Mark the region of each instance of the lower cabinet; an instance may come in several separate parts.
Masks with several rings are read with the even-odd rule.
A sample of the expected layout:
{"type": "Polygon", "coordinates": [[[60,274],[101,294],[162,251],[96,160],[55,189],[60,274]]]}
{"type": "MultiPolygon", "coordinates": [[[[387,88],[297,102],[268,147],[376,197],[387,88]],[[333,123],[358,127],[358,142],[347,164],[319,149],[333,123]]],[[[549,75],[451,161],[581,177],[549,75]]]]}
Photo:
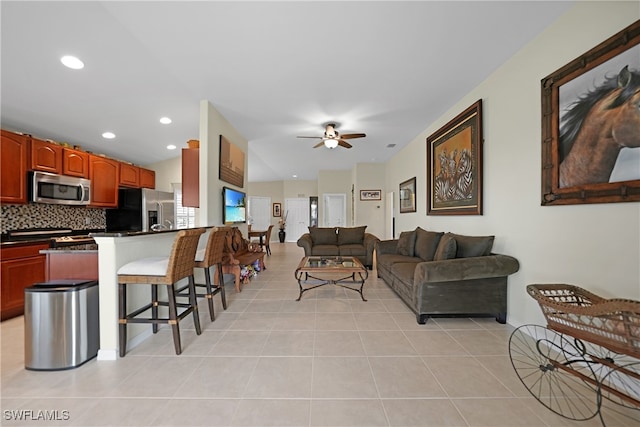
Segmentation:
{"type": "Polygon", "coordinates": [[[42,250],[49,248],[49,242],[43,243],[28,244],[16,246],[12,245],[0,248],[0,319],[4,320],[24,314],[24,289],[31,286],[36,283],[45,281],[45,277],[46,255],[38,253],[42,250]]]}

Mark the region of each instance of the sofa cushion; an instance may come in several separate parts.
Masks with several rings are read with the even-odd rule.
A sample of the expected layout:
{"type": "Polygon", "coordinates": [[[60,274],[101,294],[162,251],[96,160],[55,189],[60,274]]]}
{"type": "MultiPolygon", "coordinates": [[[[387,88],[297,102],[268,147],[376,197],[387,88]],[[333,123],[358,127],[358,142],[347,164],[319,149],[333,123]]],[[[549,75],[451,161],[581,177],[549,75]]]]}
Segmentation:
{"type": "Polygon", "coordinates": [[[338,241],[338,245],[353,244],[363,244],[366,226],[361,226],[357,227],[338,227],[337,231],[338,241]]]}
{"type": "Polygon", "coordinates": [[[414,255],[425,261],[432,261],[440,240],[444,233],[442,232],[435,232],[423,230],[419,226],[416,230],[416,237],[414,249],[414,255]]]}
{"type": "Polygon", "coordinates": [[[364,245],[360,244],[345,244],[343,245],[338,245],[339,255],[342,256],[362,256],[366,255],[366,249],[364,245]]]}
{"type": "Polygon", "coordinates": [[[451,233],[446,233],[451,235],[456,241],[457,250],[456,253],[456,258],[462,258],[484,256],[490,255],[495,236],[468,236],[451,233]]]}
{"type": "Polygon", "coordinates": [[[327,228],[309,227],[309,231],[312,241],[314,245],[337,245],[338,241],[335,227],[327,228]]]}
{"type": "Polygon", "coordinates": [[[434,261],[439,261],[456,258],[457,248],[456,240],[448,233],[441,237],[436,251],[434,255],[434,261]]]}
{"type": "Polygon", "coordinates": [[[397,263],[411,263],[416,264],[424,261],[420,258],[416,257],[412,257],[404,255],[394,254],[382,254],[377,256],[377,261],[378,265],[386,265],[388,269],[393,265],[397,263]]]}
{"type": "Polygon", "coordinates": [[[334,257],[339,255],[339,249],[337,245],[314,245],[311,249],[311,255],[316,256],[329,256],[334,257]]]}
{"type": "Polygon", "coordinates": [[[414,251],[416,234],[415,230],[411,231],[401,232],[398,240],[397,251],[398,254],[413,257],[415,253],[414,251]]]}

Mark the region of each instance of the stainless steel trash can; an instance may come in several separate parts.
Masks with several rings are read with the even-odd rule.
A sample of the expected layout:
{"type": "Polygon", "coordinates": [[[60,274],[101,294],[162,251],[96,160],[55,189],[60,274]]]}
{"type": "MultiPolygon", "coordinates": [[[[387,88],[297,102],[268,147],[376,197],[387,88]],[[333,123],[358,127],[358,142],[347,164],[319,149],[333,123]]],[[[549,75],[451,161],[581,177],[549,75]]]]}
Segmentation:
{"type": "Polygon", "coordinates": [[[99,348],[99,302],[97,281],[77,280],[58,280],[37,284],[25,289],[25,368],[32,370],[63,370],[77,367],[96,356],[99,348]]]}

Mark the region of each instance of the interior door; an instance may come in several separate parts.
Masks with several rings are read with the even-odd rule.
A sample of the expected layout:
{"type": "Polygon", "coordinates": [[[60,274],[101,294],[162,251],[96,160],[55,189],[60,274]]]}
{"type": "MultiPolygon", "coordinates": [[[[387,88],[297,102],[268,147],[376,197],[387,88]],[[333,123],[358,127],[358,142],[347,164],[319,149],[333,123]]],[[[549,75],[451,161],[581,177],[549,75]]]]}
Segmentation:
{"type": "Polygon", "coordinates": [[[389,192],[386,197],[385,216],[385,239],[391,240],[394,239],[394,192],[389,192]]]}
{"type": "Polygon", "coordinates": [[[323,197],[324,206],[323,213],[323,222],[325,227],[346,227],[346,194],[324,194],[323,197]]]}
{"type": "Polygon", "coordinates": [[[285,207],[282,214],[284,219],[286,214],[286,226],[285,230],[286,234],[285,241],[290,242],[296,242],[304,233],[308,232],[309,219],[310,215],[309,203],[309,199],[305,198],[287,198],[285,201],[285,207]]]}

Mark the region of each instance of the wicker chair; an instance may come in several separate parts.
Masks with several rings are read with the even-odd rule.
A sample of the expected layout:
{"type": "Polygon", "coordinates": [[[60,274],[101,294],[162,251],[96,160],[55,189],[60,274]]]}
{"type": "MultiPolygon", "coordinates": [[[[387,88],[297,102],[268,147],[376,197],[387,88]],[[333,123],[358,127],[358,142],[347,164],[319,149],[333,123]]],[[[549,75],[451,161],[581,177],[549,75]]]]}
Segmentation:
{"type": "Polygon", "coordinates": [[[159,323],[171,324],[176,354],[181,354],[181,348],[180,335],[178,323],[189,314],[193,313],[193,319],[197,335],[201,333],[193,276],[195,264],[195,256],[200,236],[205,232],[204,228],[178,231],[169,257],[155,257],[139,259],[124,265],[118,271],[119,307],[119,338],[120,356],[124,357],[126,352],[127,336],[127,323],[151,323],[153,327],[153,333],[157,333],[159,323]],[[150,303],[127,314],[127,285],[151,285],[151,303],[150,303]],[[188,303],[175,301],[177,296],[175,285],[177,281],[188,278],[188,303]],[[167,286],[168,301],[158,301],[158,284],[167,286]],[[159,318],[158,313],[158,305],[168,306],[169,310],[168,318],[159,318]],[[152,317],[137,317],[150,309],[152,317]],[[179,314],[178,308],[183,309],[179,314]]]}
{"type": "MultiPolygon", "coordinates": [[[[223,308],[225,311],[227,308],[227,303],[224,285],[228,278],[235,280],[234,276],[230,274],[224,275],[222,271],[222,264],[224,252],[225,238],[230,228],[220,227],[222,228],[212,229],[210,232],[206,248],[197,251],[195,257],[195,268],[204,268],[205,284],[195,283],[196,291],[196,297],[203,297],[207,299],[211,321],[215,320],[213,297],[220,292],[223,308]],[[212,281],[210,267],[216,266],[216,273],[215,277],[218,282],[216,286],[212,281]],[[198,288],[203,288],[204,292],[198,293],[198,288]]],[[[181,296],[185,296],[183,292],[188,291],[188,284],[177,290],[181,296]]]]}

